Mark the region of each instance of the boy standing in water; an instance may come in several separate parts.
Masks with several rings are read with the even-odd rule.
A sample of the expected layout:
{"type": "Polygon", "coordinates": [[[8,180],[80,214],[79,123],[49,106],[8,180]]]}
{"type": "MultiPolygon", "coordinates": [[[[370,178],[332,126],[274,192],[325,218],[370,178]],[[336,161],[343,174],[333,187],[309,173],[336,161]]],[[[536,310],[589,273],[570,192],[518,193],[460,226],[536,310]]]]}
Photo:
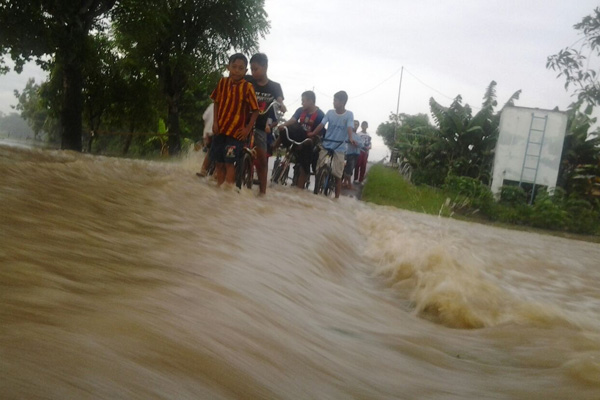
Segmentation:
{"type": "Polygon", "coordinates": [[[339,91],[334,96],[333,103],[334,109],[328,111],[320,124],[312,132],[308,132],[307,136],[312,137],[316,135],[327,125],[327,129],[323,141],[323,148],[319,155],[318,168],[324,164],[329,151],[333,152],[332,174],[336,179],[335,198],[339,198],[341,190],[346,148],[346,142],[357,145],[353,138],[353,128],[354,118],[353,113],[345,108],[348,98],[346,91],[339,91]]]}
{"type": "Polygon", "coordinates": [[[353,189],[352,182],[352,177],[357,160],[361,151],[361,144],[357,132],[360,122],[356,120],[354,122],[353,135],[356,145],[352,144],[348,144],[346,155],[346,162],[343,175],[342,186],[348,189],[353,189]]]}
{"type": "Polygon", "coordinates": [[[207,174],[210,163],[211,163],[210,152],[211,145],[213,133],[214,107],[214,103],[211,103],[207,108],[203,114],[204,125],[203,136],[203,143],[204,147],[203,150],[206,154],[204,160],[202,164],[201,171],[197,175],[204,178],[207,174]]]}
{"type": "Polygon", "coordinates": [[[258,106],[255,92],[252,84],[244,80],[248,62],[244,54],[236,53],[230,57],[228,66],[229,76],[221,78],[216,88],[211,95],[214,105],[213,139],[210,156],[216,163],[217,183],[220,187],[224,181],[232,187],[235,183],[235,163],[241,154],[244,142],[248,136],[258,116],[258,106]]]}
{"type": "Polygon", "coordinates": [[[268,65],[268,57],[262,53],[257,53],[252,56],[250,60],[251,71],[252,75],[245,77],[253,86],[256,93],[259,109],[261,113],[256,120],[254,135],[254,141],[257,152],[257,170],[259,181],[260,194],[264,195],[266,192],[268,169],[267,153],[268,137],[271,137],[271,124],[276,122],[277,117],[273,108],[271,108],[268,113],[262,113],[275,101],[281,104],[280,108],[282,112],[286,111],[283,101],[284,99],[282,89],[280,84],[269,79],[267,75],[268,65]]]}
{"type": "Polygon", "coordinates": [[[371,137],[367,131],[368,125],[367,121],[363,121],[361,125],[361,132],[358,134],[361,140],[364,147],[362,148],[359,156],[354,174],[354,178],[355,184],[357,181],[362,184],[366,171],[367,164],[369,153],[370,148],[371,150],[371,137]]]}

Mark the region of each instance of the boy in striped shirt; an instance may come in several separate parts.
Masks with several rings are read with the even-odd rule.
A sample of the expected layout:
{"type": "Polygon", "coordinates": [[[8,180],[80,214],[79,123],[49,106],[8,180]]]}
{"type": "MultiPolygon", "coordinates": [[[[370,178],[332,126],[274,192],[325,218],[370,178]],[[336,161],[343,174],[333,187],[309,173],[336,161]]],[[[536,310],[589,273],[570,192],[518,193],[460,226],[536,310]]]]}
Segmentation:
{"type": "Polygon", "coordinates": [[[244,80],[248,63],[247,59],[243,54],[237,53],[230,57],[228,66],[229,76],[221,78],[216,88],[211,95],[214,105],[214,115],[213,130],[214,136],[210,156],[215,162],[218,187],[224,182],[232,186],[235,184],[235,163],[239,158],[242,152],[244,143],[254,125],[259,113],[256,95],[252,84],[244,80]]]}

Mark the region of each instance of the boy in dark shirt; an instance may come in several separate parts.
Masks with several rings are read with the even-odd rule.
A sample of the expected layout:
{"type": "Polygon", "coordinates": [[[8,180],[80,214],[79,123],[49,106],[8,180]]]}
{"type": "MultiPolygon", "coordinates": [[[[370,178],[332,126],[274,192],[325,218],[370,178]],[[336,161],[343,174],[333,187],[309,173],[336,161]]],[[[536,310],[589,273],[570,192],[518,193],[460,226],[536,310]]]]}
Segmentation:
{"type": "Polygon", "coordinates": [[[264,113],[273,101],[277,101],[281,106],[279,107],[282,112],[287,111],[283,104],[284,96],[280,84],[269,79],[267,75],[268,65],[268,59],[266,55],[262,53],[257,53],[252,56],[250,60],[251,71],[252,75],[245,77],[253,86],[256,93],[260,114],[256,121],[254,133],[254,141],[257,151],[257,171],[259,180],[260,194],[264,195],[266,192],[268,168],[267,159],[267,149],[268,139],[271,135],[271,129],[276,123],[277,118],[273,107],[266,113],[264,113]]]}
{"type": "MultiPolygon", "coordinates": [[[[291,139],[300,142],[307,138],[306,133],[315,129],[322,121],[324,114],[316,105],[316,97],[314,91],[305,91],[301,96],[301,101],[302,107],[298,108],[290,119],[280,127],[280,131],[285,126],[289,127],[294,124],[298,123],[302,128],[304,132],[304,136],[295,138],[291,137],[291,139]]],[[[313,142],[304,144],[299,148],[295,150],[296,160],[301,166],[300,173],[297,184],[298,187],[304,189],[307,177],[310,175],[310,169],[312,161],[313,149],[313,142]]],[[[272,147],[277,148],[281,142],[288,142],[280,135],[272,147]]],[[[283,145],[290,145],[288,143],[283,145]]]]}
{"type": "Polygon", "coordinates": [[[217,183],[219,187],[224,181],[232,187],[235,183],[235,163],[241,154],[244,142],[248,136],[258,116],[258,105],[253,86],[244,79],[247,69],[247,58],[242,54],[238,53],[229,57],[229,77],[222,77],[211,96],[214,102],[214,115],[213,130],[214,136],[210,156],[216,163],[217,183]]]}

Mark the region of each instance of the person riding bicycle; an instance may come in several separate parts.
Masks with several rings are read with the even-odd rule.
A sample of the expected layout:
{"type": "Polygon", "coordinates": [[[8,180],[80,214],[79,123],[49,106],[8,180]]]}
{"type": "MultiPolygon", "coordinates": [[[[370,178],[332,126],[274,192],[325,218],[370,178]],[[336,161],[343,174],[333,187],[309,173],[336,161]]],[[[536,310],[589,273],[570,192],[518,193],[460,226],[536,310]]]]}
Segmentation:
{"type": "Polygon", "coordinates": [[[327,125],[327,130],[323,139],[323,149],[320,151],[318,165],[319,167],[325,164],[328,153],[333,153],[332,174],[336,179],[335,198],[339,198],[341,191],[342,178],[345,160],[346,142],[356,145],[353,135],[353,130],[354,116],[352,111],[344,109],[349,97],[345,91],[339,91],[334,96],[333,103],[334,109],[328,111],[320,124],[312,131],[307,133],[308,138],[318,135],[321,130],[327,125]]]}
{"type": "MultiPolygon", "coordinates": [[[[325,115],[316,105],[316,97],[314,91],[305,91],[301,96],[301,102],[302,106],[296,110],[292,118],[279,127],[280,132],[284,130],[284,127],[289,127],[288,132],[292,140],[300,142],[307,138],[307,132],[313,131],[321,122],[325,115]],[[298,129],[294,129],[295,125],[298,129]]],[[[301,167],[297,183],[297,187],[304,189],[307,178],[310,174],[313,151],[313,143],[309,142],[295,148],[295,153],[296,161],[301,167]]],[[[282,142],[287,149],[291,144],[281,133],[273,145],[273,149],[277,149],[282,142]]]]}

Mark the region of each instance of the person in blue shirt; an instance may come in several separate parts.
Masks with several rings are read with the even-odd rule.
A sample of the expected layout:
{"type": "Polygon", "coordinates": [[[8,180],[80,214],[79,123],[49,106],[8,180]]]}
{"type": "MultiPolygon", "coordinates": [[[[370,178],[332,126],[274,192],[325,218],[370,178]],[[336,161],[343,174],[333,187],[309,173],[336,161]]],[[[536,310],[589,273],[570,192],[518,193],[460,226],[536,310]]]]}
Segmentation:
{"type": "Polygon", "coordinates": [[[346,142],[356,145],[353,135],[354,116],[352,111],[344,109],[349,97],[345,91],[339,91],[334,96],[333,103],[334,109],[328,111],[320,124],[312,131],[307,133],[308,138],[317,135],[327,124],[327,129],[323,141],[323,150],[320,151],[318,165],[317,169],[325,163],[328,151],[334,151],[332,170],[332,174],[336,179],[335,198],[339,198],[341,191],[343,170],[344,168],[346,148],[346,142]]]}

